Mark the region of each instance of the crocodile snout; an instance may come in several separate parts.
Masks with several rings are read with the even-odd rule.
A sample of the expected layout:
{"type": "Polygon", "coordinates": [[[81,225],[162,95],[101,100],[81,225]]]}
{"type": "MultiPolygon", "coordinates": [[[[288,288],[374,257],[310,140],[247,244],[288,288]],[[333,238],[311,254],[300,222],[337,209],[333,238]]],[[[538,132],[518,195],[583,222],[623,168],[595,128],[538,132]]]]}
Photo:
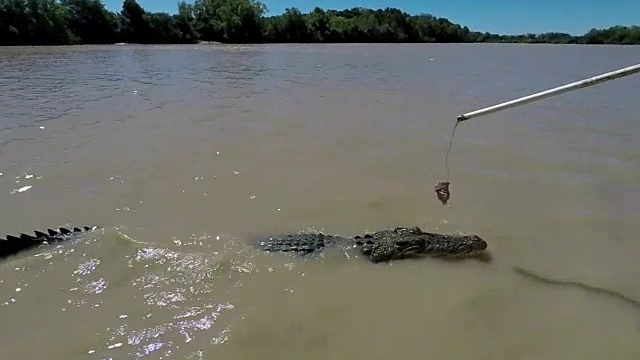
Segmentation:
{"type": "Polygon", "coordinates": [[[488,246],[487,242],[478,236],[476,235],[471,235],[473,236],[469,236],[469,240],[470,244],[473,249],[473,250],[480,251],[486,250],[488,246]]]}

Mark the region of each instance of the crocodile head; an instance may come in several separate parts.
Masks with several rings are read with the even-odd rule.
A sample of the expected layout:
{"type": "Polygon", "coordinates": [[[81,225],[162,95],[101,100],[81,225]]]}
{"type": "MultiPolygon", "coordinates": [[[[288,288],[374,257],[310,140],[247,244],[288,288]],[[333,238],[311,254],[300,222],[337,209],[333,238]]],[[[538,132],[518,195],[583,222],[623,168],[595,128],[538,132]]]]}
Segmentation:
{"type": "Polygon", "coordinates": [[[424,254],[428,256],[445,258],[450,259],[457,259],[484,256],[488,245],[485,240],[476,235],[464,235],[456,236],[436,234],[427,234],[427,245],[426,243],[424,254]]]}
{"type": "Polygon", "coordinates": [[[453,259],[459,259],[473,257],[483,257],[487,248],[487,243],[477,235],[447,235],[425,232],[417,227],[409,228],[397,227],[392,230],[384,230],[362,236],[355,236],[356,243],[362,247],[362,253],[373,262],[381,262],[414,257],[422,257],[426,256],[453,259]]]}

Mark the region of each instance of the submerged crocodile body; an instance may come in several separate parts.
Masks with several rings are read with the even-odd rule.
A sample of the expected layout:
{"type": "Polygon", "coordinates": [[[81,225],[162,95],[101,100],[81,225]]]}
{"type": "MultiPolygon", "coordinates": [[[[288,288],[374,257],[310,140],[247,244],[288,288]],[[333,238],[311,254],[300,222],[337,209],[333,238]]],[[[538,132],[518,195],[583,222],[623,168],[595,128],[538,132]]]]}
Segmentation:
{"type": "Polygon", "coordinates": [[[259,249],[269,252],[285,252],[301,254],[321,253],[326,246],[338,246],[344,249],[351,249],[355,248],[370,261],[376,263],[402,259],[422,257],[437,257],[449,259],[459,259],[476,257],[481,258],[486,254],[487,244],[483,239],[476,235],[449,235],[425,232],[418,227],[409,228],[403,227],[383,230],[356,236],[351,238],[320,233],[287,234],[258,240],[256,245],[259,249]]]}
{"type": "Polygon", "coordinates": [[[70,229],[61,226],[58,230],[48,229],[46,233],[39,231],[35,231],[34,235],[30,235],[22,233],[19,236],[7,235],[5,240],[0,238],[0,258],[5,258],[9,256],[15,255],[23,251],[37,247],[41,245],[46,245],[69,240],[77,235],[92,231],[98,228],[97,226],[89,227],[85,226],[81,228],[77,227],[70,229]]]}
{"type": "MultiPolygon", "coordinates": [[[[345,250],[356,249],[370,261],[376,263],[418,257],[437,257],[451,259],[478,257],[482,258],[487,248],[487,243],[477,235],[449,235],[425,232],[418,227],[409,228],[397,227],[356,236],[351,238],[320,233],[310,233],[288,234],[260,239],[256,244],[259,249],[268,252],[285,252],[302,254],[321,253],[325,247],[334,245],[345,250]]],[[[57,242],[70,240],[78,235],[100,228],[96,226],[90,227],[85,226],[69,229],[61,226],[58,230],[48,229],[46,233],[36,230],[32,236],[22,233],[18,236],[9,235],[4,239],[0,239],[0,258],[4,258],[41,245],[49,245],[57,242]]]]}

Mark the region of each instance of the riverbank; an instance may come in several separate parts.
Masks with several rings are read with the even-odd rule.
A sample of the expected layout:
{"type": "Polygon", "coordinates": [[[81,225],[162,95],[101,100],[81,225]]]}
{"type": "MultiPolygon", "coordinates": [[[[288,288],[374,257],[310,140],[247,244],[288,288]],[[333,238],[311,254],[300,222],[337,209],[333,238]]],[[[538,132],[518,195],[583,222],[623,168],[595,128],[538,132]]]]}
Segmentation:
{"type": "Polygon", "coordinates": [[[309,13],[303,13],[294,7],[277,16],[265,16],[266,7],[252,0],[220,0],[188,4],[180,1],[176,14],[148,12],[134,0],[125,0],[119,13],[109,11],[99,0],[89,0],[80,2],[60,3],[47,3],[46,10],[34,15],[27,7],[13,6],[0,7],[0,45],[62,45],[132,43],[143,44],[166,44],[225,43],[229,44],[270,43],[526,43],[639,45],[640,41],[640,26],[616,26],[605,29],[593,29],[582,35],[553,32],[515,35],[495,34],[471,30],[467,27],[430,14],[412,15],[393,8],[379,9],[356,8],[341,10],[325,10],[317,7],[309,13]]]}

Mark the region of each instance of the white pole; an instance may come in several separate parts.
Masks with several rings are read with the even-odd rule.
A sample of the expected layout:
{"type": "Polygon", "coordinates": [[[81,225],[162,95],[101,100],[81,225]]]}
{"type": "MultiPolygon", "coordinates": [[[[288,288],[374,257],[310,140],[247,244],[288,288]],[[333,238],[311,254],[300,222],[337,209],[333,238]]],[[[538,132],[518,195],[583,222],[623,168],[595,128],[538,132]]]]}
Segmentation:
{"type": "Polygon", "coordinates": [[[489,114],[539,100],[557,95],[574,90],[591,86],[607,81],[626,76],[640,72],[640,64],[638,64],[618,70],[606,73],[593,77],[561,86],[520,98],[478,110],[461,115],[457,117],[458,122],[464,121],[476,117],[489,114]]]}

